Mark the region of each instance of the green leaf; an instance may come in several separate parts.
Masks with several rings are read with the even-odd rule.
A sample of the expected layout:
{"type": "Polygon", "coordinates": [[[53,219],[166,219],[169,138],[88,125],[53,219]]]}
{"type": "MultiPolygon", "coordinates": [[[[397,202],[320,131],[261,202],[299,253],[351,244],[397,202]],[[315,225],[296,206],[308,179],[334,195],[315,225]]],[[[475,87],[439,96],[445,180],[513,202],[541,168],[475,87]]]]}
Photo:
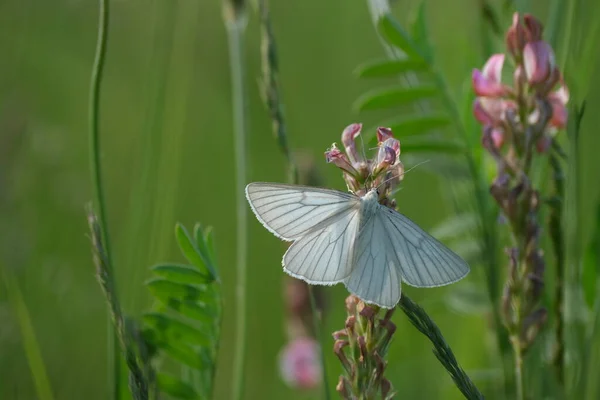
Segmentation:
{"type": "Polygon", "coordinates": [[[183,254],[188,260],[192,264],[201,270],[201,271],[206,270],[210,276],[214,279],[215,275],[209,260],[206,257],[205,253],[203,254],[192,239],[186,229],[181,224],[177,223],[176,226],[176,237],[180,248],[183,254]]]}
{"type": "Polygon", "coordinates": [[[186,300],[201,301],[207,300],[210,296],[208,296],[206,288],[201,286],[188,284],[177,283],[161,278],[154,278],[149,280],[145,283],[149,290],[157,299],[162,301],[167,305],[170,298],[177,298],[186,300]]]}
{"type": "Polygon", "coordinates": [[[157,275],[169,281],[177,283],[202,284],[210,283],[212,278],[199,272],[195,267],[182,264],[171,263],[167,264],[159,264],[152,267],[151,270],[157,275]]]}
{"type": "Polygon", "coordinates": [[[183,316],[208,325],[215,323],[215,312],[211,307],[205,304],[199,304],[193,301],[181,300],[173,298],[170,298],[165,305],[169,308],[179,313],[183,316]]]}
{"type": "Polygon", "coordinates": [[[213,268],[215,275],[215,279],[219,281],[218,270],[218,266],[216,262],[216,252],[214,238],[214,230],[210,226],[204,229],[204,240],[208,249],[210,256],[211,264],[213,268]]]}
{"type": "Polygon", "coordinates": [[[205,369],[208,363],[203,356],[201,350],[198,350],[184,343],[178,343],[170,341],[162,341],[156,345],[166,354],[174,360],[178,361],[188,366],[197,370],[201,370],[205,369]]]}
{"type": "Polygon", "coordinates": [[[173,376],[162,373],[158,373],[156,376],[157,385],[160,391],[169,395],[176,398],[188,400],[192,400],[201,398],[196,392],[192,386],[184,382],[173,376]]]}
{"type": "Polygon", "coordinates": [[[211,346],[211,341],[207,333],[180,320],[166,314],[154,312],[144,314],[143,319],[146,324],[151,327],[160,334],[159,337],[166,338],[167,342],[175,341],[178,342],[184,342],[191,345],[204,346],[211,346]]]}
{"type": "Polygon", "coordinates": [[[416,44],[409,35],[395,19],[392,15],[388,13],[381,17],[378,23],[379,31],[388,43],[400,49],[410,58],[420,60],[425,60],[424,56],[416,44]]]}
{"type": "Polygon", "coordinates": [[[432,63],[433,53],[431,49],[428,37],[428,29],[426,21],[425,2],[422,0],[417,9],[417,11],[411,25],[411,31],[412,39],[415,44],[420,50],[427,61],[430,65],[432,63]]]}
{"type": "Polygon", "coordinates": [[[424,61],[412,59],[393,60],[389,60],[379,60],[363,64],[358,66],[355,71],[355,75],[361,78],[382,77],[393,76],[408,72],[422,72],[428,70],[428,66],[424,61]]]}
{"type": "Polygon", "coordinates": [[[378,109],[401,105],[428,98],[430,98],[438,94],[438,89],[434,86],[422,86],[420,87],[411,87],[413,88],[400,87],[380,89],[373,90],[364,94],[355,101],[354,108],[359,111],[378,109]]]}
{"type": "Polygon", "coordinates": [[[429,141],[417,142],[407,141],[401,142],[401,148],[403,152],[410,153],[415,153],[419,152],[424,153],[437,153],[456,154],[460,154],[465,152],[465,148],[462,144],[452,141],[436,140],[438,141],[429,141]]]}

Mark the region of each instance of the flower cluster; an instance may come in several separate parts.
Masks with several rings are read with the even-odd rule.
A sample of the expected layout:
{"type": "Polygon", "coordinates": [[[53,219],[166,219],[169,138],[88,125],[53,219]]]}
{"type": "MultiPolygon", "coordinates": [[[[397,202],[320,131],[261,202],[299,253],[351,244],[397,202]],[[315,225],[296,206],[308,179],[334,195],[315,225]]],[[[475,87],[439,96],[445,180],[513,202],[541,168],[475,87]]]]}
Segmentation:
{"type": "Polygon", "coordinates": [[[346,374],[341,376],[336,389],[343,399],[374,398],[391,399],[394,395],[391,383],[384,376],[386,365],[384,360],[396,327],[390,320],[395,309],[387,310],[382,319],[378,319],[379,307],[368,305],[351,294],[346,300],[347,317],[344,329],[333,333],[335,341],[334,351],[341,362],[346,374]]]}
{"type": "Polygon", "coordinates": [[[528,146],[535,144],[538,152],[548,151],[552,136],[557,130],[565,127],[567,119],[566,105],[569,95],[561,73],[556,64],[554,54],[550,45],[542,39],[543,28],[540,22],[530,15],[525,15],[522,23],[518,13],[514,13],[513,23],[506,35],[507,49],[514,63],[513,84],[509,86],[502,83],[502,74],[506,54],[493,54],[481,70],[474,69],[472,76],[473,87],[477,98],[474,104],[474,114],[477,120],[484,125],[483,145],[497,157],[503,148],[508,147],[508,151],[515,155],[526,151],[528,146]]]}
{"type": "Polygon", "coordinates": [[[529,178],[532,161],[536,153],[545,153],[551,149],[555,133],[566,126],[568,93],[550,45],[542,39],[543,28],[540,22],[530,15],[525,15],[522,22],[519,14],[515,13],[512,25],[506,33],[507,50],[514,63],[513,82],[512,86],[503,85],[501,78],[505,54],[494,54],[487,62],[482,71],[474,70],[472,77],[473,89],[477,97],[474,104],[474,115],[483,126],[483,145],[497,163],[497,175],[489,190],[503,213],[511,232],[514,245],[506,250],[509,262],[507,282],[504,289],[502,313],[519,364],[547,318],[547,309],[538,306],[544,285],[543,275],[545,264],[539,242],[541,230],[537,220],[540,204],[540,195],[529,178]]]}
{"type": "Polygon", "coordinates": [[[343,170],[343,175],[349,190],[360,196],[364,195],[371,188],[378,187],[382,204],[389,205],[389,196],[394,188],[403,178],[404,168],[399,158],[400,154],[400,142],[394,138],[391,129],[383,127],[377,128],[378,151],[374,159],[367,159],[363,152],[359,152],[356,145],[356,140],[362,131],[362,124],[354,123],[345,128],[342,134],[342,143],[344,147],[345,153],[340,150],[335,143],[325,153],[326,161],[334,164],[343,170]]]}

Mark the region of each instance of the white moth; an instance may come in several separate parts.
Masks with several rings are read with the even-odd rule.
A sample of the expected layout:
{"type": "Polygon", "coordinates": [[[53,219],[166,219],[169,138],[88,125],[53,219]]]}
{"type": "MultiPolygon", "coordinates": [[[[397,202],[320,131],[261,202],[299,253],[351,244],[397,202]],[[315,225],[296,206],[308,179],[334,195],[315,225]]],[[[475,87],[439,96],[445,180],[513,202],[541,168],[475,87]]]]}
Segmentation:
{"type": "Polygon", "coordinates": [[[460,280],[468,274],[469,266],[464,260],[403,215],[378,203],[378,190],[372,189],[363,197],[334,190],[305,186],[258,182],[247,185],[246,196],[255,215],[265,228],[284,241],[293,241],[284,256],[282,262],[285,272],[310,284],[325,285],[344,284],[350,292],[366,302],[386,308],[393,308],[399,302],[401,295],[401,282],[417,287],[434,287],[446,285],[460,280]]]}

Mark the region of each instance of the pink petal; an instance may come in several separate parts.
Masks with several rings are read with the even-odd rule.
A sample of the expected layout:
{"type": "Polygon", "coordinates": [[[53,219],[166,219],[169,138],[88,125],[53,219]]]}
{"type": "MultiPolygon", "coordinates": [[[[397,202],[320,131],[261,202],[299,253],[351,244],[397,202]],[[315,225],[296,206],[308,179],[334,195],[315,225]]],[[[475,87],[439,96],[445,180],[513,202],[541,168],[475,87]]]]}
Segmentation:
{"type": "Polygon", "coordinates": [[[482,72],[485,77],[492,82],[496,83],[500,83],[501,81],[503,65],[505,58],[505,54],[493,54],[488,60],[484,66],[482,72]]]}
{"type": "Polygon", "coordinates": [[[492,118],[491,118],[483,108],[481,104],[481,99],[477,98],[474,102],[473,107],[473,112],[475,117],[481,124],[486,125],[491,125],[493,122],[492,118]]]}
{"type": "Polygon", "coordinates": [[[508,90],[501,84],[502,70],[505,56],[502,54],[495,54],[489,58],[481,71],[474,69],[472,73],[472,82],[475,93],[479,96],[486,96],[493,97],[504,96],[508,90]]]}
{"type": "Polygon", "coordinates": [[[356,137],[360,135],[362,127],[362,124],[358,123],[354,123],[344,128],[342,135],[342,142],[346,151],[347,156],[353,164],[357,162],[364,161],[362,155],[358,153],[356,148],[355,141],[356,137]]]}
{"type": "Polygon", "coordinates": [[[472,73],[472,83],[474,91],[477,96],[496,97],[500,97],[506,95],[506,90],[502,84],[496,83],[485,77],[483,73],[476,69],[474,69],[472,73]]]}
{"type": "Polygon", "coordinates": [[[553,69],[555,68],[554,54],[552,49],[549,44],[543,41],[526,43],[523,54],[525,71],[528,82],[532,85],[540,84],[549,78],[553,69]]]}
{"type": "Polygon", "coordinates": [[[504,131],[500,129],[493,129],[490,134],[493,143],[495,147],[499,149],[503,146],[504,142],[504,131]]]}

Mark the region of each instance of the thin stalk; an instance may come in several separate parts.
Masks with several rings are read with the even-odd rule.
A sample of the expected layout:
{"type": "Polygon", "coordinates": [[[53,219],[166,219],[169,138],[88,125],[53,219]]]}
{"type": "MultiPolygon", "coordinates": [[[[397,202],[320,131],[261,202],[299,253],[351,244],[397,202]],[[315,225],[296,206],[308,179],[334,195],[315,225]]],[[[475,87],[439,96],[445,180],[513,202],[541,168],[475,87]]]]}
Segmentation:
{"type": "MultiPolygon", "coordinates": [[[[99,0],[99,14],[97,40],[90,84],[89,113],[89,138],[90,168],[93,185],[94,201],[97,212],[100,230],[107,258],[107,267],[111,273],[113,268],[112,255],[110,248],[109,232],[106,217],[105,197],[102,179],[101,162],[101,154],[99,136],[100,95],[108,40],[108,31],[110,12],[110,0],[99,0]]],[[[121,361],[118,347],[116,346],[117,340],[117,335],[113,327],[111,313],[107,312],[107,327],[108,377],[109,385],[112,389],[112,396],[115,400],[120,398],[121,390],[120,386],[121,366],[121,361]]]]}
{"type": "Polygon", "coordinates": [[[324,337],[320,328],[320,323],[318,311],[318,308],[316,304],[316,298],[314,292],[314,288],[310,285],[308,285],[309,295],[315,335],[320,345],[320,355],[322,367],[322,376],[324,392],[324,397],[326,400],[330,400],[330,393],[328,380],[326,368],[326,359],[324,347],[325,341],[324,337]]]}
{"type": "Polygon", "coordinates": [[[247,157],[246,152],[246,140],[247,134],[244,74],[245,76],[245,65],[243,45],[244,34],[246,27],[246,18],[242,9],[233,5],[225,4],[225,23],[228,35],[232,92],[232,107],[234,130],[236,182],[236,207],[237,225],[236,229],[237,237],[237,255],[236,270],[237,274],[236,293],[236,332],[233,375],[233,386],[232,399],[237,400],[242,398],[244,383],[244,369],[246,353],[246,284],[248,247],[247,228],[247,207],[245,195],[247,157]]]}
{"type": "Polygon", "coordinates": [[[553,178],[555,194],[555,203],[550,211],[549,222],[549,230],[555,256],[556,270],[554,303],[555,329],[556,341],[553,358],[553,362],[556,372],[558,381],[562,384],[564,383],[564,351],[565,347],[564,342],[564,281],[565,259],[564,239],[562,226],[563,214],[564,190],[564,174],[562,170],[558,156],[553,151],[550,155],[549,160],[553,173],[553,178]]]}
{"type": "Polygon", "coordinates": [[[38,342],[36,338],[35,332],[28,309],[18,285],[18,283],[12,273],[3,266],[0,270],[2,272],[2,277],[5,282],[6,292],[7,298],[12,307],[17,318],[21,333],[22,340],[30,371],[33,379],[37,397],[42,400],[53,400],[52,390],[38,342]]]}
{"type": "MultiPolygon", "coordinates": [[[[284,156],[288,165],[288,180],[293,184],[298,184],[299,179],[298,170],[289,143],[278,78],[278,61],[276,44],[271,24],[270,15],[266,0],[259,0],[258,4],[261,22],[262,41],[261,45],[262,55],[262,85],[263,99],[267,106],[272,122],[273,133],[284,156]]],[[[320,344],[320,354],[322,366],[322,376],[325,398],[329,400],[330,396],[326,367],[326,359],[324,347],[325,341],[320,330],[320,323],[314,290],[312,286],[308,284],[308,290],[315,335],[320,344]]]]}

